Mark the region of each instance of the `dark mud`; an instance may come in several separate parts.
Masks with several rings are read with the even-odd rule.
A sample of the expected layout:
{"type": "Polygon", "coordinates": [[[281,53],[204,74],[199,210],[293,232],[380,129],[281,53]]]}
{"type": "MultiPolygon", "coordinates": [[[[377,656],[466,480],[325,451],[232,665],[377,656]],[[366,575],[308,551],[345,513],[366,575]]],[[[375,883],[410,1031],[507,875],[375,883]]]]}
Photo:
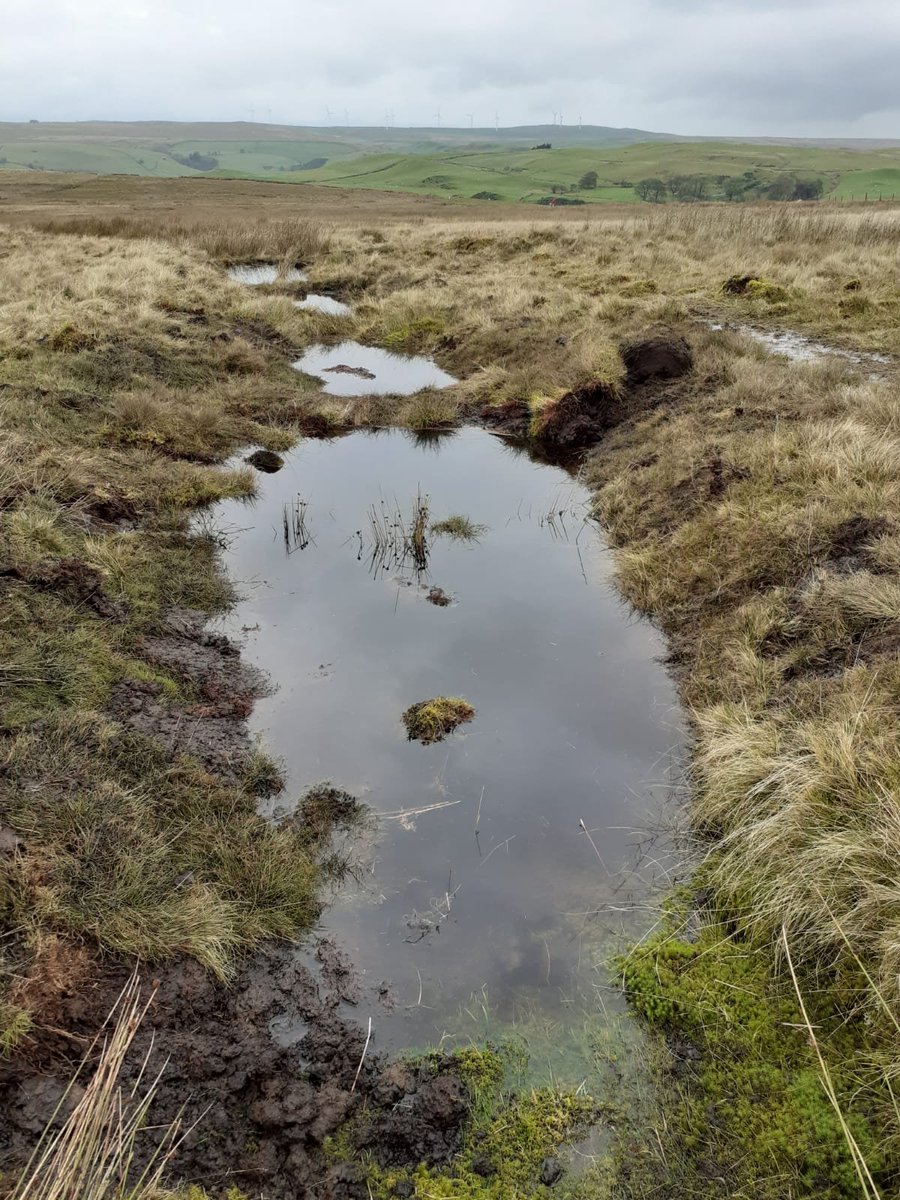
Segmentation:
{"type": "Polygon", "coordinates": [[[206,769],[232,781],[240,776],[254,748],[245,724],[254,702],[268,690],[264,676],[241,659],[239,650],[227,637],[205,630],[206,615],[196,610],[173,609],[168,613],[166,634],[141,639],[136,649],[148,662],[174,675],[183,685],[191,702],[177,705],[166,698],[161,684],[130,679],[115,685],[109,707],[113,716],[127,727],[158,742],[172,758],[187,753],[201,762],[206,769]]]}
{"type": "Polygon", "coordinates": [[[626,386],[630,388],[640,387],[651,381],[662,381],[679,379],[693,368],[693,354],[690,346],[686,340],[668,331],[664,331],[649,337],[631,342],[621,347],[621,356],[626,369],[626,386]]]}
{"type": "MultiPolygon", "coordinates": [[[[341,1013],[341,1006],[360,997],[360,984],[348,962],[326,938],[316,948],[318,969],[315,973],[287,947],[255,955],[229,987],[216,983],[194,963],[187,960],[167,969],[145,987],[155,997],[126,1064],[123,1083],[134,1084],[146,1055],[150,1078],[166,1064],[151,1114],[153,1126],[166,1126],[180,1117],[185,1127],[198,1124],[178,1153],[171,1178],[202,1183],[212,1194],[238,1182],[242,1190],[288,1200],[310,1196],[338,1199],[359,1195],[355,1170],[329,1164],[322,1144],[348,1122],[350,1144],[357,1150],[369,1149],[383,1165],[413,1167],[422,1162],[435,1166],[446,1162],[460,1147],[471,1096],[450,1059],[434,1058],[417,1065],[389,1064],[367,1041],[367,1028],[341,1013]],[[292,1028],[299,1034],[289,1045],[272,1035],[275,1026],[292,1028]]],[[[126,980],[123,973],[93,964],[92,975],[59,999],[52,1017],[67,1036],[45,1031],[38,1044],[0,1064],[0,1105],[5,1116],[0,1132],[0,1160],[5,1169],[22,1164],[62,1096],[79,1055],[88,1047],[126,980]]],[[[152,1132],[143,1143],[145,1157],[152,1144],[152,1132]]]]}
{"type": "Polygon", "coordinates": [[[829,557],[835,570],[847,574],[868,570],[878,574],[883,569],[870,548],[872,543],[894,532],[894,526],[884,518],[870,518],[859,513],[835,526],[832,532],[829,557]]]}
{"type": "Polygon", "coordinates": [[[524,401],[512,401],[500,406],[483,406],[478,415],[483,425],[514,440],[533,438],[540,450],[564,465],[598,443],[611,430],[626,420],[660,405],[668,398],[667,386],[687,375],[693,369],[693,353],[687,341],[669,330],[658,329],[619,348],[625,371],[624,385],[618,386],[601,379],[591,379],[566,393],[539,416],[533,429],[530,408],[524,401]]]}

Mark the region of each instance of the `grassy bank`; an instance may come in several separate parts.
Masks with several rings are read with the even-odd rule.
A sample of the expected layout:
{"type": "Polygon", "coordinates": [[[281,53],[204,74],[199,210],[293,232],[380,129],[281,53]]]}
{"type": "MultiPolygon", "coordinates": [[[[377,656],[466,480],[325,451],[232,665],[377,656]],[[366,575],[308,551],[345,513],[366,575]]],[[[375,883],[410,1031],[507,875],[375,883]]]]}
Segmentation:
{"type": "MultiPolygon", "coordinates": [[[[242,945],[300,927],[314,909],[315,849],[255,817],[253,793],[267,778],[260,765],[227,782],[185,759],[173,765],[109,716],[109,705],[122,681],[150,685],[161,703],[191,707],[212,702],[149,648],[170,633],[170,606],[214,611],[229,601],[210,539],[187,532],[187,516],[197,505],[252,489],[252,475],[213,467],[243,442],[281,449],[306,431],[398,422],[423,429],[520,405],[537,431],[566,391],[600,379],[614,411],[611,430],[584,467],[615,549],[623,593],[667,631],[676,675],[696,728],[692,817],[701,847],[696,896],[672,906],[655,936],[621,966],[636,1009],[660,1031],[671,1060],[657,1129],[634,1131],[616,1181],[591,1184],[634,1196],[665,1194],[675,1180],[683,1195],[832,1196],[860,1195],[838,1117],[818,1081],[819,1067],[785,962],[789,948],[819,1044],[860,1147],[890,1195],[898,1129],[891,1088],[897,1061],[897,634],[900,561],[897,509],[900,458],[895,374],[833,359],[794,364],[770,356],[738,332],[708,330],[702,318],[799,329],[847,348],[899,352],[898,215],[828,210],[676,210],[577,222],[378,221],[376,206],[370,223],[336,222],[329,236],[259,218],[234,230],[225,210],[192,228],[160,210],[118,213],[117,237],[11,234],[1,263],[0,382],[7,441],[3,505],[6,821],[25,842],[25,854],[1,859],[14,985],[4,993],[10,1040],[41,1020],[33,998],[50,985],[62,944],[158,957],[189,951],[223,974],[242,945]],[[288,367],[293,347],[352,336],[400,350],[432,352],[462,383],[404,401],[327,399],[288,367]],[[659,324],[686,336],[695,351],[691,375],[639,394],[625,388],[618,344],[659,324]],[[296,285],[241,291],[211,261],[247,257],[306,262],[312,285],[351,301],[350,318],[295,310],[296,285]],[[732,275],[750,275],[765,285],[728,296],[721,285],[732,275]]],[[[437,1194],[496,1195],[471,1179],[437,1194]]],[[[80,229],[102,231],[108,216],[79,214],[80,229]]]]}
{"type": "MultiPolygon", "coordinates": [[[[104,952],[158,961],[189,953],[221,977],[229,974],[239,952],[266,937],[291,935],[309,924],[318,912],[316,846],[305,831],[271,827],[256,815],[256,795],[276,784],[277,773],[260,752],[238,753],[240,727],[257,682],[229,673],[203,642],[190,615],[219,612],[231,599],[230,584],[220,575],[215,538],[188,526],[195,510],[223,496],[253,494],[255,474],[248,468],[213,469],[234,447],[251,442],[282,449],[293,440],[292,425],[304,411],[305,392],[250,298],[198,253],[157,243],[16,235],[6,236],[0,264],[0,419],[2,427],[0,555],[3,599],[0,632],[3,758],[0,899],[5,931],[0,978],[0,1042],[40,1037],[57,989],[78,986],[104,952]],[[192,754],[190,732],[212,716],[235,735],[232,761],[192,754]],[[167,751],[126,716],[146,703],[170,735],[167,751]]],[[[282,248],[303,253],[302,241],[282,248]]]]}

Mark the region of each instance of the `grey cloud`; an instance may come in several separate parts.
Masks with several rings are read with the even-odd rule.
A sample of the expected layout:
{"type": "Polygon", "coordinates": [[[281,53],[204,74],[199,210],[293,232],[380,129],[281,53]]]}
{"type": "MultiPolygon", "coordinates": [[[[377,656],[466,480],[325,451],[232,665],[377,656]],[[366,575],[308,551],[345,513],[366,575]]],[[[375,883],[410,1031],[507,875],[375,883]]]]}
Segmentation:
{"type": "Polygon", "coordinates": [[[326,109],[350,111],[353,122],[379,123],[386,108],[394,108],[397,122],[429,124],[439,106],[448,122],[464,123],[470,111],[481,124],[492,123],[496,108],[505,124],[549,120],[552,109],[589,121],[694,133],[900,135],[890,111],[897,106],[894,65],[900,51],[900,12],[894,0],[862,0],[854,5],[827,0],[633,0],[626,4],[580,0],[548,5],[545,0],[459,0],[451,5],[408,0],[215,0],[4,0],[4,36],[0,44],[3,119],[163,118],[238,119],[270,109],[275,120],[322,123],[326,109]]]}

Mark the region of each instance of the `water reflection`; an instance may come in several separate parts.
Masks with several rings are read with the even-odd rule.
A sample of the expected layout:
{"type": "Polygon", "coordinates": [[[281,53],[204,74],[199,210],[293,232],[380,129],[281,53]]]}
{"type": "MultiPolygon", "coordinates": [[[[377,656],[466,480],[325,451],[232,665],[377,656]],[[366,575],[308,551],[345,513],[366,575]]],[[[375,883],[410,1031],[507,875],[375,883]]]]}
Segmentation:
{"type": "Polygon", "coordinates": [[[648,927],[654,877],[670,862],[664,838],[641,852],[667,796],[684,737],[673,686],[660,662],[663,646],[655,630],[632,615],[612,587],[610,558],[597,527],[585,521],[590,496],[566,472],[508,453],[502,441],[468,427],[423,448],[407,433],[354,434],[329,443],[303,441],[278,475],[260,477],[260,497],[249,506],[231,500],[219,508],[220,520],[233,529],[225,562],[247,597],[228,618],[228,631],[246,630],[248,656],[270,674],[278,689],[258,704],[251,721],[289,770],[289,797],[325,778],[363,798],[380,817],[377,836],[361,856],[359,878],[337,895],[323,922],[365,973],[379,1045],[397,1048],[515,1028],[556,1048],[575,1064],[585,1047],[582,1012],[617,1004],[606,994],[606,960],[626,924],[633,933],[648,927]],[[404,538],[420,497],[428,496],[429,523],[462,514],[484,528],[475,541],[428,536],[428,559],[409,572],[359,570],[360,541],[369,539],[367,514],[398,514],[404,538]],[[445,741],[427,748],[407,740],[399,717],[411,704],[436,695],[463,696],[476,707],[475,719],[445,741]],[[313,531],[300,554],[280,536],[286,519],[290,534],[313,531]],[[447,606],[428,601],[435,587],[453,600],[447,606]]]}
{"type": "Polygon", "coordinates": [[[409,395],[428,387],[443,388],[457,381],[427,357],[400,355],[376,347],[364,346],[351,340],[332,346],[317,345],[308,349],[292,366],[306,374],[321,377],[325,392],[339,396],[358,396],[380,394],[409,395]]]}

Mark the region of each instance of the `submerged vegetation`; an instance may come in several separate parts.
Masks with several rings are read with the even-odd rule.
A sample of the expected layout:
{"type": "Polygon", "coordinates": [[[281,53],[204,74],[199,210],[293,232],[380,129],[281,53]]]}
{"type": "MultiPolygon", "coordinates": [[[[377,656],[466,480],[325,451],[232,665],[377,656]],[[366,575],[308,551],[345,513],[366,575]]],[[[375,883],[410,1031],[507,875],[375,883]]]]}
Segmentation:
{"type": "MultiPolygon", "coordinates": [[[[788,325],[846,349],[898,353],[897,212],[656,207],[586,220],[569,212],[533,222],[371,221],[355,224],[233,220],[218,210],[174,223],[162,208],[98,215],[30,214],[35,224],[71,224],[79,233],[8,233],[0,263],[0,348],[3,623],[0,634],[4,753],[0,903],[6,928],[0,980],[0,1046],[37,1045],[54,986],[87,977],[101,954],[162,960],[188,954],[224,978],[242,951],[268,937],[293,937],[316,917],[321,866],[317,821],[267,824],[255,803],[279,774],[240,742],[256,684],[239,674],[222,675],[223,649],[203,641],[202,618],[229,605],[231,590],[216,568],[216,537],[188,523],[197,507],[254,491],[253,471],[215,466],[244,444],[279,454],[301,436],[395,423],[428,430],[470,418],[519,439],[553,427],[554,413],[580,438],[586,416],[604,436],[584,464],[628,600],[662,625],[696,734],[690,814],[704,851],[701,894],[619,964],[633,1006],[656,1032],[671,1067],[657,1127],[634,1137],[612,1193],[645,1198],[677,1187],[690,1196],[853,1197],[859,1189],[842,1119],[886,1195],[899,1177],[900,1131],[896,1110],[900,816],[897,779],[900,446],[893,361],[878,375],[836,358],[789,364],[740,335],[701,322],[788,325]],[[257,260],[306,265],[312,283],[354,298],[353,334],[365,343],[426,348],[463,381],[437,396],[330,398],[288,366],[293,347],[338,336],[331,316],[295,309],[288,283],[249,292],[226,280],[221,263],[257,260]],[[628,380],[618,347],[659,326],[690,342],[692,367],[678,378],[628,380]],[[805,1002],[843,1114],[830,1104],[796,994],[805,1002]],[[227,723],[220,742],[186,735],[209,714],[227,723]],[[786,975],[786,945],[797,975],[797,992],[786,975]]],[[[506,1137],[495,1178],[474,1171],[472,1143],[451,1170],[404,1181],[433,1196],[506,1196],[533,1186],[536,1153],[583,1114],[579,1104],[535,1092],[483,1138],[506,1137]]],[[[370,536],[419,571],[427,566],[428,536],[475,537],[479,528],[458,514],[433,523],[421,494],[411,518],[375,507],[370,536]]],[[[404,713],[410,737],[432,743],[475,715],[467,700],[439,696],[404,713]]],[[[305,509],[285,509],[285,538],[305,537],[305,509]]],[[[372,1194],[398,1194],[390,1174],[371,1173],[372,1194]]]]}
{"type": "Polygon", "coordinates": [[[403,720],[410,740],[417,740],[425,745],[440,741],[461,725],[473,721],[476,712],[471,704],[463,698],[438,696],[412,705],[403,714],[403,720]]]}
{"type": "Polygon", "coordinates": [[[453,514],[431,524],[431,532],[436,536],[447,536],[456,541],[474,541],[481,537],[486,531],[486,526],[474,522],[468,517],[462,514],[453,514]]]}

